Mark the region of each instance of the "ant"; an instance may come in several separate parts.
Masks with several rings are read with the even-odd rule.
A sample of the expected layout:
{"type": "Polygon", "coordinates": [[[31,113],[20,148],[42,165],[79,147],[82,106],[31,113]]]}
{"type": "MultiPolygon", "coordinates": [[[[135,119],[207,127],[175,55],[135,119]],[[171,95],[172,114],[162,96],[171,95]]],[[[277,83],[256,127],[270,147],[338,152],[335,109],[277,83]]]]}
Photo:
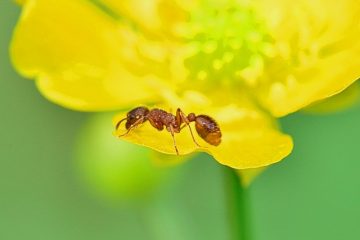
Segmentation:
{"type": "Polygon", "coordinates": [[[200,137],[204,139],[208,143],[212,145],[217,146],[220,144],[222,135],[219,127],[215,120],[210,117],[206,115],[196,115],[193,113],[191,113],[186,116],[182,110],[179,107],[176,112],[176,116],[161,109],[155,108],[150,110],[146,107],[141,106],[133,109],[128,112],[126,118],[120,120],[116,125],[116,131],[122,122],[126,120],[125,126],[128,132],[118,136],[121,137],[127,135],[132,129],[143,123],[148,120],[153,127],[160,131],[164,129],[164,125],[167,131],[171,133],[175,150],[177,155],[179,154],[174,135],[174,133],[179,133],[186,125],[189,128],[193,141],[196,145],[200,147],[200,146],[196,141],[193,134],[192,130],[189,124],[191,122],[195,122],[195,126],[196,130],[200,137]]]}

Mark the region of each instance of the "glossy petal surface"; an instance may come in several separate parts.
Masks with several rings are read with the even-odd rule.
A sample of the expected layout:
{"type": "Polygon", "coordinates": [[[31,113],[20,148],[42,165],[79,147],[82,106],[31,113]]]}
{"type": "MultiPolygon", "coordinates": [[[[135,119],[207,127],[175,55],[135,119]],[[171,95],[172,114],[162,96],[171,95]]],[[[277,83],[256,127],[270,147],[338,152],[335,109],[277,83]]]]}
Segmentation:
{"type": "MultiPolygon", "coordinates": [[[[176,144],[179,150],[180,155],[190,154],[197,151],[206,152],[213,156],[219,163],[238,169],[255,168],[269,165],[279,161],[289,154],[292,149],[292,141],[290,137],[276,130],[270,119],[265,115],[254,109],[246,107],[241,107],[231,104],[220,108],[216,107],[210,107],[198,109],[197,113],[205,114],[210,116],[216,120],[219,125],[222,132],[222,141],[219,146],[213,146],[207,143],[197,135],[196,131],[193,124],[191,124],[195,139],[202,147],[196,146],[191,137],[190,132],[186,126],[180,133],[175,134],[176,144]]],[[[149,122],[145,122],[121,138],[127,141],[137,144],[149,147],[163,153],[170,154],[176,154],[171,134],[165,130],[161,131],[156,130],[149,122]]],[[[123,124],[114,135],[118,136],[126,132],[123,124]]],[[[115,118],[114,123],[125,117],[125,112],[115,118]]],[[[170,109],[170,107],[160,107],[163,109],[170,109]]],[[[182,108],[187,110],[187,107],[182,108]]],[[[196,106],[191,104],[186,104],[189,105],[196,106]]]]}
{"type": "Polygon", "coordinates": [[[152,83],[157,81],[154,77],[141,77],[130,73],[124,66],[122,60],[129,50],[133,35],[130,29],[123,27],[89,1],[75,1],[65,0],[61,1],[29,0],[25,5],[19,22],[17,26],[11,48],[12,58],[16,68],[26,77],[35,78],[40,91],[49,99],[59,104],[73,109],[94,111],[116,109],[130,105],[135,102],[148,101],[154,97],[155,93],[152,83]]]}
{"type": "Polygon", "coordinates": [[[304,109],[303,111],[307,113],[316,114],[327,114],[343,110],[360,102],[360,82],[356,82],[340,93],[324,100],[315,103],[304,109]]]}
{"type": "MultiPolygon", "coordinates": [[[[92,111],[123,109],[141,105],[158,106],[173,112],[180,106],[186,113],[192,112],[209,115],[217,120],[223,133],[222,142],[218,147],[209,145],[196,136],[203,147],[196,147],[187,128],[176,134],[177,145],[181,155],[199,151],[207,152],[221,163],[238,169],[257,168],[277,162],[290,153],[293,145],[290,137],[279,132],[272,117],[282,117],[342,91],[360,77],[360,44],[357,40],[360,33],[360,6],[356,0],[337,2],[301,0],[296,2],[281,0],[229,1],[176,1],[154,0],[145,1],[81,0],[28,0],[24,5],[23,13],[15,32],[11,50],[15,66],[26,77],[35,78],[40,91],[49,99],[63,106],[77,110],[92,111]],[[202,96],[194,102],[175,97],[190,91],[199,92],[202,96]]],[[[170,133],[165,131],[159,132],[146,123],[123,138],[129,141],[152,148],[165,154],[174,154],[174,148],[170,133]]],[[[125,130],[121,128],[115,135],[119,135],[125,130]]]]}
{"type": "Polygon", "coordinates": [[[359,78],[360,74],[360,44],[357,39],[360,35],[360,20],[359,16],[360,8],[359,2],[355,0],[337,1],[328,1],[322,0],[314,1],[304,0],[295,2],[280,0],[275,1],[259,0],[257,4],[257,12],[266,22],[268,33],[274,41],[273,55],[265,67],[265,74],[261,77],[262,83],[257,90],[258,99],[276,116],[283,116],[289,113],[294,112],[312,103],[339,93],[359,78]]]}

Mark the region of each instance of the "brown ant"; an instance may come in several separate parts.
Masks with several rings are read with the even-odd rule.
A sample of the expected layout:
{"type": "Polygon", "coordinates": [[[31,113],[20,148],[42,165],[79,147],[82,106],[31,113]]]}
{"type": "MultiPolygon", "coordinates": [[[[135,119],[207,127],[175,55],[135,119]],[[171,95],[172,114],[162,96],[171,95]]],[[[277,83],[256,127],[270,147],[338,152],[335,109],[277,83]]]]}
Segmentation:
{"type": "Polygon", "coordinates": [[[148,120],[152,126],[160,131],[164,129],[164,125],[169,133],[170,132],[173,139],[174,147],[176,151],[177,155],[179,155],[178,149],[175,142],[174,133],[178,133],[186,126],[188,126],[193,140],[196,145],[200,146],[196,141],[193,135],[192,129],[189,124],[191,122],[195,122],[196,130],[200,137],[204,139],[208,143],[212,145],[217,146],[220,144],[222,135],[220,129],[215,120],[210,117],[206,115],[199,115],[197,116],[193,113],[191,113],[186,116],[182,110],[179,107],[176,112],[176,116],[161,109],[155,108],[150,110],[146,107],[138,107],[133,109],[127,113],[127,117],[119,121],[116,125],[116,131],[122,122],[126,120],[125,126],[127,130],[127,132],[119,136],[119,137],[127,135],[132,129],[143,123],[148,120]]]}

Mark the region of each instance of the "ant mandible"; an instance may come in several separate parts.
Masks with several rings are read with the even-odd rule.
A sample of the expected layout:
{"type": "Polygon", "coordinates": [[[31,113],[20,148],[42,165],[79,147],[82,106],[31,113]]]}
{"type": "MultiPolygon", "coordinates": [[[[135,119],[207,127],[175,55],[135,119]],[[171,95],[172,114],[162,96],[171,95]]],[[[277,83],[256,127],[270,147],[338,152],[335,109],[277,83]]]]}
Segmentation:
{"type": "Polygon", "coordinates": [[[190,122],[195,122],[195,126],[196,130],[200,137],[204,139],[208,143],[212,145],[217,146],[220,144],[222,135],[219,127],[215,120],[210,117],[206,115],[196,115],[193,113],[191,113],[186,116],[182,110],[179,107],[176,112],[176,116],[161,109],[155,108],[150,110],[146,107],[142,106],[141,107],[137,107],[128,112],[126,118],[120,120],[116,125],[116,131],[122,122],[126,120],[125,126],[128,131],[123,134],[118,136],[121,137],[126,135],[134,128],[148,120],[153,127],[160,131],[164,129],[164,125],[167,131],[171,133],[175,150],[177,155],[179,154],[174,135],[174,133],[179,133],[186,125],[189,128],[193,141],[196,145],[200,147],[200,146],[196,141],[193,134],[192,130],[190,126],[190,122]]]}

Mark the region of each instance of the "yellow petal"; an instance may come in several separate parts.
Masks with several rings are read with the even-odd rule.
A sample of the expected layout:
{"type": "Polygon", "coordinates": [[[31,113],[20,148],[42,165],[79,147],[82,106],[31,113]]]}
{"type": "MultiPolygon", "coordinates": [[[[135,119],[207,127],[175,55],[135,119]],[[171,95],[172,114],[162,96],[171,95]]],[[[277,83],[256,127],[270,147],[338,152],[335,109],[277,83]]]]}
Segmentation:
{"type": "Polygon", "coordinates": [[[282,0],[271,1],[267,0],[258,0],[257,5],[257,14],[262,17],[267,27],[269,34],[274,41],[275,56],[270,59],[265,71],[262,84],[257,93],[264,106],[269,109],[276,116],[282,116],[300,109],[312,103],[334,95],[342,91],[359,78],[360,74],[360,43],[358,39],[360,32],[360,20],[359,16],[360,6],[358,0],[332,1],[318,0],[314,1],[304,0],[294,2],[282,0]]]}
{"type": "Polygon", "coordinates": [[[145,102],[155,98],[156,94],[153,85],[158,79],[152,76],[137,76],[125,69],[123,59],[129,51],[129,46],[132,42],[131,38],[134,34],[131,29],[117,23],[90,1],[70,0],[57,1],[53,0],[28,0],[24,6],[22,14],[15,31],[11,47],[11,53],[13,62],[18,71],[28,78],[36,78],[39,89],[50,100],[63,106],[79,110],[91,110],[89,111],[116,109],[140,102],[145,102]]]}
{"type": "MultiPolygon", "coordinates": [[[[187,104],[187,106],[197,106],[195,107],[188,107],[184,104],[180,105],[162,106],[161,108],[167,111],[171,110],[175,111],[174,106],[179,106],[188,114],[190,109],[196,109],[196,114],[205,114],[215,119],[219,125],[222,132],[222,141],[219,146],[211,146],[198,136],[192,123],[191,126],[196,140],[202,147],[196,146],[192,139],[189,129],[185,128],[179,133],[175,134],[176,143],[180,155],[184,155],[199,151],[206,152],[214,157],[220,163],[238,169],[256,168],[269,165],[279,161],[288,155],[292,149],[292,141],[290,137],[276,130],[271,119],[254,108],[236,106],[235,104],[231,104],[220,107],[209,106],[205,108],[199,109],[199,105],[191,104],[187,104]]],[[[130,142],[148,147],[165,154],[176,154],[171,134],[165,130],[159,131],[152,127],[149,122],[145,122],[121,138],[130,142]]],[[[127,132],[123,124],[115,133],[116,137],[127,132]]],[[[125,117],[126,113],[122,113],[115,117],[114,122],[116,124],[121,119],[125,117]]]]}
{"type": "Polygon", "coordinates": [[[122,16],[133,22],[134,25],[150,35],[158,36],[159,37],[165,33],[167,38],[174,34],[175,36],[180,24],[180,23],[188,19],[188,14],[183,10],[184,6],[192,5],[191,1],[178,1],[174,0],[170,1],[164,0],[148,0],[144,1],[140,0],[124,0],[120,1],[114,0],[101,0],[101,2],[122,16]]]}
{"type": "Polygon", "coordinates": [[[334,96],[321,101],[315,103],[304,109],[305,113],[320,114],[324,114],[342,110],[349,107],[354,104],[359,102],[360,98],[360,83],[356,82],[342,92],[334,96]]]}

